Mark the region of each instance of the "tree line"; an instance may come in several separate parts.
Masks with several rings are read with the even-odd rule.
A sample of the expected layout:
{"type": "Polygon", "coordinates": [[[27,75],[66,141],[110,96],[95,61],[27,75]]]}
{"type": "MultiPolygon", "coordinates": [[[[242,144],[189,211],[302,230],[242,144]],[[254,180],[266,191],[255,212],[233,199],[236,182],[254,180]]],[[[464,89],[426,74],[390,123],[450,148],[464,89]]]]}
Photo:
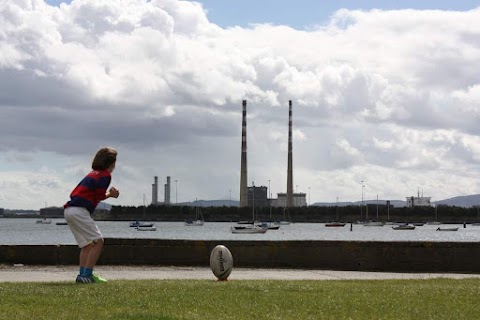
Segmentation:
{"type": "MultiPolygon", "coordinates": [[[[251,221],[254,213],[256,221],[270,221],[289,220],[295,222],[330,222],[334,221],[343,222],[370,221],[417,222],[439,221],[446,223],[480,222],[479,207],[466,208],[460,207],[439,205],[435,207],[397,207],[382,205],[369,204],[362,206],[334,206],[324,207],[310,206],[289,208],[269,207],[258,207],[254,209],[250,207],[204,207],[198,208],[201,212],[205,221],[219,222],[251,221]]],[[[195,218],[196,208],[191,206],[163,205],[157,206],[152,205],[148,206],[112,206],[111,211],[99,211],[96,215],[97,220],[141,220],[164,221],[183,221],[195,218]]]]}

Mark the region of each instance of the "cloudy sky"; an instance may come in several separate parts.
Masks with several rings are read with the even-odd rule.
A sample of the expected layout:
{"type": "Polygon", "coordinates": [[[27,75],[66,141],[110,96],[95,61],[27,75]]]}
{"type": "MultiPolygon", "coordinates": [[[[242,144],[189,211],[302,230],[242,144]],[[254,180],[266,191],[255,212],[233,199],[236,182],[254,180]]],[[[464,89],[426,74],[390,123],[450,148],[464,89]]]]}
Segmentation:
{"type": "MultiPolygon", "coordinates": [[[[238,199],[241,143],[241,100],[248,100],[248,184],[270,186],[273,194],[286,191],[288,100],[293,100],[294,138],[293,142],[294,184],[296,191],[308,193],[308,202],[360,201],[363,180],[365,199],[401,199],[416,194],[419,188],[434,200],[480,193],[480,5],[473,1],[399,1],[386,5],[381,1],[266,1],[86,0],[61,1],[23,0],[2,0],[0,4],[0,207],[14,209],[38,209],[42,207],[64,205],[72,189],[89,170],[92,158],[98,148],[107,145],[116,148],[119,154],[112,184],[120,189],[121,197],[107,202],[116,205],[139,205],[150,202],[153,177],[158,176],[162,187],[169,175],[172,180],[172,202],[199,199],[238,199]]],[[[163,187],[158,198],[163,200],[163,187]]]]}

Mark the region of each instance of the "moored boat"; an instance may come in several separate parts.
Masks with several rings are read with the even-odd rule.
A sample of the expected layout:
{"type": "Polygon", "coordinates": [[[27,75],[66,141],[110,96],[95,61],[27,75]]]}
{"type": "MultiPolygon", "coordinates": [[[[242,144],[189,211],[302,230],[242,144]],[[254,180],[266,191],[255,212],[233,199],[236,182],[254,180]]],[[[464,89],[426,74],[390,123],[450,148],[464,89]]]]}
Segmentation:
{"type": "Polygon", "coordinates": [[[404,224],[402,225],[392,226],[392,229],[395,230],[414,230],[416,227],[412,225],[404,224]]]}
{"type": "Polygon", "coordinates": [[[134,228],[143,227],[150,227],[154,226],[154,223],[143,222],[139,221],[135,221],[130,223],[130,227],[136,227],[134,228]]]}
{"type": "Polygon", "coordinates": [[[265,222],[261,222],[263,223],[257,224],[258,227],[265,228],[269,230],[277,230],[281,227],[278,225],[276,225],[271,223],[265,222]]]}
{"type": "Polygon", "coordinates": [[[325,223],[325,227],[343,227],[347,224],[345,223],[336,222],[332,222],[330,223],[325,223]]]}
{"type": "Polygon", "coordinates": [[[157,227],[153,224],[152,226],[142,226],[136,227],[136,230],[139,231],[156,231],[157,227]]]}
{"type": "Polygon", "coordinates": [[[237,234],[261,234],[266,233],[268,229],[253,225],[246,225],[245,227],[238,229],[234,227],[231,228],[231,232],[237,234]]]}
{"type": "Polygon", "coordinates": [[[185,222],[185,226],[202,226],[204,225],[204,221],[202,220],[188,220],[186,221],[185,222]]]}
{"type": "Polygon", "coordinates": [[[439,228],[436,229],[436,231],[458,231],[459,228],[458,227],[444,228],[439,227],[439,228]]]}
{"type": "Polygon", "coordinates": [[[52,221],[46,218],[42,218],[44,219],[40,219],[36,221],[36,224],[51,224],[52,221]]]}
{"type": "Polygon", "coordinates": [[[195,208],[195,219],[191,220],[186,220],[185,223],[186,226],[203,226],[204,224],[204,220],[203,215],[199,207],[197,205],[195,208]]]}

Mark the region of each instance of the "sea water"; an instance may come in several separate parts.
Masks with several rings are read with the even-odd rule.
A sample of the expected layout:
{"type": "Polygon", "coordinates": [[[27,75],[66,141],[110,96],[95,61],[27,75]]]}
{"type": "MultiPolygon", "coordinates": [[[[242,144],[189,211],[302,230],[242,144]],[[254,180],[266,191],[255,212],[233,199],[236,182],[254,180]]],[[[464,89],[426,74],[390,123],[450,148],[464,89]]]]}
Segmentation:
{"type": "MultiPolygon", "coordinates": [[[[202,226],[187,226],[182,222],[154,222],[157,227],[157,231],[139,231],[129,226],[129,221],[97,221],[97,225],[105,238],[139,238],[193,240],[252,240],[257,241],[316,240],[351,241],[423,241],[480,242],[480,226],[473,226],[468,224],[463,229],[463,224],[453,225],[429,225],[419,226],[412,230],[393,230],[390,225],[379,227],[365,226],[358,224],[348,224],[343,227],[327,227],[322,223],[293,223],[289,225],[282,225],[279,230],[270,230],[263,234],[232,234],[230,228],[236,223],[218,222],[207,222],[202,226]],[[458,231],[435,231],[440,227],[459,227],[458,231]]],[[[55,225],[63,219],[51,219],[52,224],[37,224],[36,219],[0,218],[0,245],[76,244],[75,240],[69,229],[68,225],[55,225]]]]}

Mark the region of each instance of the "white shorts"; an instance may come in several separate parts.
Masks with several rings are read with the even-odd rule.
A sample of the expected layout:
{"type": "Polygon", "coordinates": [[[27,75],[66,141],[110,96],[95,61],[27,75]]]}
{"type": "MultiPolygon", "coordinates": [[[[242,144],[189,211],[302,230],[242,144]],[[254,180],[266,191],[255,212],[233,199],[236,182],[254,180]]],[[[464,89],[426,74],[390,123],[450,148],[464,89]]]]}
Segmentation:
{"type": "Polygon", "coordinates": [[[90,212],[86,209],[82,207],[67,207],[64,211],[64,215],[65,219],[77,242],[79,247],[82,248],[92,243],[102,239],[103,237],[95,222],[91,217],[90,212]]]}

